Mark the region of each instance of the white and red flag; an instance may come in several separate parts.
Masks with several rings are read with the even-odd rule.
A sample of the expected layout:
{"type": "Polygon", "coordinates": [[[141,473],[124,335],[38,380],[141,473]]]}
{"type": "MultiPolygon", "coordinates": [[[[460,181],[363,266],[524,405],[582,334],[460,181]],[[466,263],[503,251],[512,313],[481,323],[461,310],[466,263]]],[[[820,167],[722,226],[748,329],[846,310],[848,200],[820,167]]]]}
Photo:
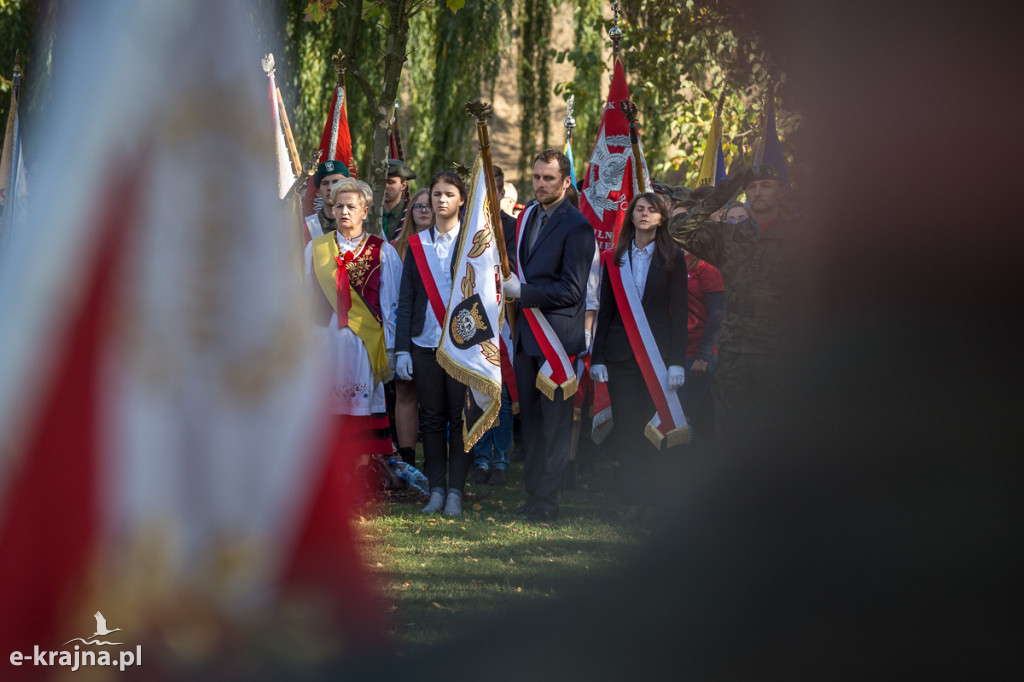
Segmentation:
{"type": "Polygon", "coordinates": [[[301,170],[292,167],[285,130],[285,124],[281,116],[283,106],[276,83],[275,72],[275,64],[273,54],[268,54],[262,59],[263,67],[268,76],[268,105],[270,110],[273,130],[279,198],[284,199],[296,180],[296,172],[301,170]]]}
{"type": "Polygon", "coordinates": [[[504,314],[498,241],[501,235],[495,234],[482,159],[479,154],[473,168],[464,226],[460,235],[453,287],[445,309],[440,343],[437,352],[438,361],[448,374],[468,387],[467,401],[463,411],[463,441],[466,452],[491,428],[498,416],[501,403],[502,377],[501,341],[500,330],[504,322],[504,314]]]}
{"type": "MultiPolygon", "coordinates": [[[[40,168],[76,168],[75,181],[64,183],[59,196],[31,196],[26,225],[0,259],[0,493],[0,653],[58,650],[92,623],[94,611],[120,630],[117,641],[149,648],[147,678],[185,661],[172,633],[187,637],[206,657],[188,663],[237,673],[238,647],[261,646],[255,627],[290,614],[289,628],[317,632],[340,625],[346,638],[328,638],[342,648],[379,642],[382,620],[349,526],[346,489],[324,406],[327,388],[313,348],[305,295],[294,271],[282,204],[277,198],[256,59],[242,2],[95,1],[65,26],[63,59],[54,64],[53,101],[40,125],[40,168]]],[[[42,680],[53,670],[12,666],[8,672],[42,680]]]]}
{"type": "MultiPolygon", "coordinates": [[[[614,247],[623,218],[621,214],[635,192],[637,187],[632,158],[628,123],[619,103],[630,98],[622,63],[616,59],[613,76],[602,119],[580,195],[580,210],[593,225],[599,253],[614,247]]],[[[644,177],[650,177],[644,161],[644,177]]]]}
{"type": "Polygon", "coordinates": [[[20,93],[22,76],[20,66],[16,64],[13,72],[10,104],[0,160],[0,251],[11,238],[10,232],[13,228],[15,218],[22,219],[27,201],[27,181],[22,151],[21,121],[19,111],[20,93]]]}

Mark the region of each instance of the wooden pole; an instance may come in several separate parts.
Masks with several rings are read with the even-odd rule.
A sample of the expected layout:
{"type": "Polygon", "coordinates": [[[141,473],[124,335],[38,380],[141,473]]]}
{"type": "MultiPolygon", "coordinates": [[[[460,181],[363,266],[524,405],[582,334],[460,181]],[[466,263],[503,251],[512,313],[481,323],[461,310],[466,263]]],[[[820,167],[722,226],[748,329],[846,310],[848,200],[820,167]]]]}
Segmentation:
{"type": "MultiPolygon", "coordinates": [[[[465,110],[476,119],[481,158],[491,215],[492,230],[497,238],[501,269],[503,279],[508,278],[511,272],[505,242],[500,212],[500,206],[490,151],[489,131],[487,125],[487,120],[493,116],[493,107],[489,104],[476,100],[465,105],[465,110]]],[[[506,300],[506,318],[513,329],[515,321],[514,303],[506,300]]]]}
{"type": "Polygon", "coordinates": [[[639,143],[636,120],[637,114],[637,107],[629,98],[620,102],[621,108],[629,124],[629,131],[632,150],[633,167],[639,193],[644,193],[648,191],[647,186],[639,143]]]}
{"type": "Polygon", "coordinates": [[[282,122],[285,136],[292,162],[298,176],[302,171],[302,164],[299,157],[288,117],[281,95],[280,89],[276,88],[277,99],[280,117],[282,122]]]}

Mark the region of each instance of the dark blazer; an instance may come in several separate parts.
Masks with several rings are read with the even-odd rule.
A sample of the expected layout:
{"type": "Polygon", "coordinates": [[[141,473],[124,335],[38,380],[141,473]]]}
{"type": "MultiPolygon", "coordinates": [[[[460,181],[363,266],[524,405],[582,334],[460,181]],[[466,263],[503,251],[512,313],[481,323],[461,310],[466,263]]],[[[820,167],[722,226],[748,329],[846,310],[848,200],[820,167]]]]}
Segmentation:
{"type": "MultiPolygon", "coordinates": [[[[403,266],[396,322],[395,351],[411,352],[412,338],[422,333],[429,299],[410,246],[406,251],[403,266]]],[[[450,271],[453,281],[457,262],[454,252],[458,245],[457,241],[453,246],[453,255],[450,266],[450,271]]],[[[431,239],[435,239],[436,231],[432,225],[429,229],[431,239]]],[[[442,298],[448,293],[441,291],[442,298]]]]}
{"type": "MultiPolygon", "coordinates": [[[[671,270],[656,246],[647,277],[641,302],[643,310],[663,359],[667,365],[684,366],[687,346],[687,272],[684,253],[679,247],[674,249],[671,270]]],[[[634,355],[623,322],[614,294],[607,269],[603,267],[596,335],[593,350],[593,364],[603,364],[627,360],[634,355]]],[[[631,259],[631,249],[625,256],[631,259]]]]}
{"type": "MultiPolygon", "coordinates": [[[[522,286],[520,306],[538,308],[545,316],[568,355],[579,354],[586,349],[584,329],[586,286],[596,246],[593,229],[588,220],[566,198],[550,217],[532,251],[525,243],[516,245],[517,262],[522,262],[526,282],[522,286]]],[[[526,319],[522,317],[517,320],[514,343],[516,351],[539,357],[543,354],[526,319]]],[[[520,221],[526,214],[525,210],[520,216],[520,221]]]]}
{"type": "Polygon", "coordinates": [[[502,225],[503,237],[505,242],[507,255],[511,272],[516,273],[516,243],[517,219],[503,211],[499,211],[502,225]]]}

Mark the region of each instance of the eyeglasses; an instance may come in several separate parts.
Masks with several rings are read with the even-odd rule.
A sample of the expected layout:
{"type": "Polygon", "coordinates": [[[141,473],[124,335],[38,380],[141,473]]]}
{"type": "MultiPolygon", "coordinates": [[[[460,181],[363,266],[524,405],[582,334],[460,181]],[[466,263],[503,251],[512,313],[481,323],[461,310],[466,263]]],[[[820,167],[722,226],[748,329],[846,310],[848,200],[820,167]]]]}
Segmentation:
{"type": "Polygon", "coordinates": [[[414,210],[431,210],[431,207],[429,205],[419,204],[415,204],[410,207],[414,210]]]}

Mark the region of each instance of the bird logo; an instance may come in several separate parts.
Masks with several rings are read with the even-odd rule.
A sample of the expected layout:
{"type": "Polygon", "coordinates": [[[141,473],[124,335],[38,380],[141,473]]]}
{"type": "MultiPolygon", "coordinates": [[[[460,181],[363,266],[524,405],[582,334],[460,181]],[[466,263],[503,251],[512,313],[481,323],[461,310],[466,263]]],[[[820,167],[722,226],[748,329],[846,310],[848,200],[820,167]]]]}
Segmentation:
{"type": "Polygon", "coordinates": [[[81,638],[75,638],[64,643],[65,646],[73,641],[80,641],[84,644],[91,645],[119,645],[123,643],[105,641],[100,641],[93,638],[110,635],[114,632],[121,631],[121,628],[108,629],[106,621],[101,612],[97,611],[94,615],[96,622],[96,631],[90,636],[89,641],[81,638]]]}

